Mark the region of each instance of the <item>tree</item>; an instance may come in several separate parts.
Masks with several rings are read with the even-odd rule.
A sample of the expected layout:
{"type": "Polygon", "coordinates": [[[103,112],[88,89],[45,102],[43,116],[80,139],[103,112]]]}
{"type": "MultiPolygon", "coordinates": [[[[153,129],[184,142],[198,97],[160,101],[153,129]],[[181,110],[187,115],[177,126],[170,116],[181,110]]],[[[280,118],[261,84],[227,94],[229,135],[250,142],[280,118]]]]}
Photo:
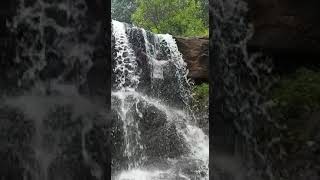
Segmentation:
{"type": "Polygon", "coordinates": [[[200,0],[199,3],[200,1],[202,11],[202,15],[201,17],[203,20],[205,24],[205,26],[209,28],[209,0],[200,0]]]}
{"type": "Polygon", "coordinates": [[[208,34],[208,30],[203,19],[203,10],[201,2],[197,0],[136,0],[137,6],[136,10],[132,16],[132,20],[135,25],[139,26],[156,33],[168,33],[173,35],[188,36],[204,36],[208,34]]]}
{"type": "Polygon", "coordinates": [[[131,16],[136,9],[136,4],[135,0],[112,0],[112,4],[111,9],[112,19],[116,19],[115,20],[128,23],[132,23],[131,18],[131,16]]]}

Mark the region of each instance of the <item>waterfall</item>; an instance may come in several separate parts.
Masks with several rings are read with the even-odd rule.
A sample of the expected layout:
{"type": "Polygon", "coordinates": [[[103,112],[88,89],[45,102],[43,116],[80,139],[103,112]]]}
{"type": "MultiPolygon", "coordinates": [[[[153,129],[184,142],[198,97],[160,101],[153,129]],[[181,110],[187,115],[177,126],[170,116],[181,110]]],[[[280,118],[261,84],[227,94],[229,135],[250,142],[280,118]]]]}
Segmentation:
{"type": "Polygon", "coordinates": [[[14,69],[9,69],[7,73],[12,80],[0,98],[1,124],[0,128],[6,138],[1,147],[0,151],[1,157],[8,156],[8,160],[0,164],[7,174],[1,174],[1,178],[8,179],[41,180],[104,179],[108,161],[107,156],[108,150],[106,145],[109,139],[106,130],[108,116],[102,103],[92,101],[89,90],[90,83],[88,78],[94,64],[98,61],[95,57],[97,46],[97,38],[100,32],[101,23],[90,20],[87,14],[87,5],[85,0],[70,0],[57,2],[44,0],[19,0],[16,14],[8,25],[8,27],[16,37],[16,51],[15,58],[8,60],[14,69]]]}
{"type": "Polygon", "coordinates": [[[174,40],[171,35],[156,35],[133,26],[113,21],[113,60],[112,113],[106,112],[103,98],[107,90],[104,85],[107,73],[103,71],[107,60],[102,58],[104,49],[100,46],[102,23],[93,21],[88,13],[87,0],[71,0],[55,2],[46,0],[19,0],[17,13],[8,26],[15,35],[17,40],[15,58],[7,63],[15,69],[5,69],[11,82],[1,95],[0,114],[1,144],[0,153],[5,159],[1,166],[1,175],[5,171],[4,179],[46,180],[99,179],[107,179],[109,164],[109,150],[113,148],[112,163],[114,174],[113,178],[120,179],[132,178],[139,179],[163,178],[168,179],[208,179],[208,138],[196,124],[190,105],[191,95],[186,66],[174,40]],[[113,142],[110,146],[109,133],[113,136],[113,142]]]}
{"type": "Polygon", "coordinates": [[[229,179],[241,180],[244,179],[274,179],[273,168],[270,161],[270,152],[269,145],[273,138],[262,133],[262,129],[269,128],[279,128],[278,124],[273,122],[268,112],[268,106],[271,104],[266,95],[270,89],[274,79],[271,77],[272,67],[271,59],[260,53],[249,53],[247,49],[247,44],[254,32],[254,29],[245,17],[248,10],[247,4],[242,0],[219,0],[210,2],[212,20],[210,26],[211,26],[210,49],[212,49],[210,56],[213,60],[210,66],[212,81],[210,101],[210,112],[213,119],[213,126],[210,127],[213,149],[211,164],[212,174],[210,174],[211,178],[222,180],[229,179]]]}
{"type": "Polygon", "coordinates": [[[163,179],[208,179],[209,172],[208,168],[209,160],[209,143],[208,136],[197,126],[192,112],[190,106],[191,95],[190,88],[190,83],[187,77],[187,70],[186,65],[173,37],[167,34],[154,34],[143,29],[113,20],[112,23],[113,35],[113,78],[112,101],[112,108],[117,118],[119,130],[124,138],[114,137],[117,145],[115,149],[119,150],[113,152],[113,157],[117,157],[112,164],[113,173],[112,178],[116,180],[134,179],[138,180],[163,179]]]}

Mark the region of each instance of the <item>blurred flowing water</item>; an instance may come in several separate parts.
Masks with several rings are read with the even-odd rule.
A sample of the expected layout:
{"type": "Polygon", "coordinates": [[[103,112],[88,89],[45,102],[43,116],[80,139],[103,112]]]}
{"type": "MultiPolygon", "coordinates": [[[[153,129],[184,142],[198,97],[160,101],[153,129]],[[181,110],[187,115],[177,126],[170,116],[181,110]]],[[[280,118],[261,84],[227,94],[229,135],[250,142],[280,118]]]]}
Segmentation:
{"type": "Polygon", "coordinates": [[[113,37],[113,68],[112,109],[118,122],[114,129],[113,133],[115,148],[114,146],[112,165],[113,179],[118,180],[134,179],[139,180],[164,179],[208,179],[209,172],[208,168],[209,160],[209,141],[208,137],[196,124],[195,118],[190,107],[191,98],[190,83],[187,77],[187,72],[186,65],[173,37],[167,34],[154,34],[140,28],[113,20],[112,23],[113,37]]]}
{"type": "Polygon", "coordinates": [[[210,56],[212,60],[210,64],[210,71],[212,79],[210,90],[210,116],[213,123],[210,127],[212,142],[212,156],[210,167],[211,172],[210,177],[216,180],[243,180],[275,179],[274,170],[271,163],[272,155],[271,145],[278,134],[270,134],[271,130],[281,128],[278,124],[273,121],[268,111],[271,103],[266,95],[270,90],[275,79],[271,76],[272,68],[272,60],[260,53],[249,53],[247,47],[248,43],[255,31],[246,18],[248,10],[247,3],[241,0],[216,0],[210,2],[210,15],[212,18],[210,21],[211,32],[210,37],[210,56]]]}
{"type": "Polygon", "coordinates": [[[19,0],[17,5],[16,14],[8,26],[16,38],[15,59],[4,62],[9,66],[6,70],[10,83],[6,88],[2,89],[0,109],[1,131],[1,144],[0,153],[1,157],[0,178],[14,180],[89,180],[104,179],[108,176],[107,172],[108,166],[108,117],[103,100],[99,101],[92,101],[93,89],[99,89],[91,85],[92,79],[100,79],[91,76],[93,68],[98,60],[95,56],[98,52],[97,38],[101,32],[101,22],[89,20],[87,2],[83,0],[52,1],[46,0],[19,0]]]}
{"type": "Polygon", "coordinates": [[[108,175],[110,147],[113,151],[112,155],[113,179],[208,179],[209,150],[208,145],[208,138],[196,124],[195,119],[190,107],[191,95],[186,66],[174,40],[171,35],[156,35],[136,27],[113,21],[113,90],[112,96],[113,112],[106,112],[103,96],[107,90],[104,85],[107,74],[103,57],[103,48],[97,47],[101,40],[102,22],[93,22],[88,15],[87,0],[71,0],[54,2],[47,0],[19,0],[16,15],[7,25],[16,36],[15,58],[6,62],[6,71],[11,84],[1,91],[0,116],[1,120],[0,131],[1,178],[13,180],[89,180],[106,179],[108,175]],[[110,132],[113,140],[110,146],[110,132]]]}

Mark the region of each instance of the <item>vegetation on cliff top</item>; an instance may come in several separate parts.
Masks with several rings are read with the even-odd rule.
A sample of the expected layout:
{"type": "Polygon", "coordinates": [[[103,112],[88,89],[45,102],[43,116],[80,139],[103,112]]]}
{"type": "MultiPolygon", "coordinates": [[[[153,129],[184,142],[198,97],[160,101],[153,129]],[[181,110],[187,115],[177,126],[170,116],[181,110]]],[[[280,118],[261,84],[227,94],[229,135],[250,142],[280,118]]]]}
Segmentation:
{"type": "Polygon", "coordinates": [[[121,22],[125,22],[131,24],[132,24],[131,17],[132,13],[133,14],[137,7],[137,2],[136,4],[135,0],[112,0],[111,9],[112,19],[114,19],[121,22]]]}
{"type": "Polygon", "coordinates": [[[112,18],[116,20],[135,24],[140,27],[144,28],[151,31],[155,33],[167,33],[178,36],[208,36],[208,18],[208,2],[205,0],[187,0],[183,1],[177,0],[112,0],[112,18]]]}

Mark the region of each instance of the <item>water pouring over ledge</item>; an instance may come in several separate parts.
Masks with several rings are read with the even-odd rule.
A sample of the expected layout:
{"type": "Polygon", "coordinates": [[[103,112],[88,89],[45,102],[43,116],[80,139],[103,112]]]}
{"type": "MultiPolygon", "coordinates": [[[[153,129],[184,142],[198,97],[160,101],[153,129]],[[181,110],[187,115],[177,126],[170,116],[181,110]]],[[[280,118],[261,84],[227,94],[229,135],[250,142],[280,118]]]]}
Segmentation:
{"type": "Polygon", "coordinates": [[[186,65],[173,37],[167,34],[153,34],[140,28],[113,20],[112,25],[113,32],[112,36],[113,44],[113,68],[112,109],[116,115],[119,130],[122,137],[114,136],[117,151],[113,152],[113,159],[112,164],[113,174],[112,178],[116,180],[133,179],[141,180],[162,179],[208,179],[209,149],[209,141],[207,135],[196,125],[195,118],[190,107],[191,94],[189,81],[187,77],[187,72],[186,65]]]}
{"type": "Polygon", "coordinates": [[[104,99],[104,95],[108,90],[105,85],[107,84],[107,64],[103,56],[108,53],[101,41],[104,33],[101,28],[103,23],[90,15],[88,1],[82,0],[53,1],[41,0],[34,0],[30,1],[20,0],[14,3],[15,15],[7,23],[8,30],[14,35],[15,45],[13,52],[2,67],[3,74],[8,74],[8,83],[2,83],[0,108],[0,157],[0,179],[49,180],[58,180],[105,179],[109,174],[108,157],[109,151],[108,116],[104,99]]]}

